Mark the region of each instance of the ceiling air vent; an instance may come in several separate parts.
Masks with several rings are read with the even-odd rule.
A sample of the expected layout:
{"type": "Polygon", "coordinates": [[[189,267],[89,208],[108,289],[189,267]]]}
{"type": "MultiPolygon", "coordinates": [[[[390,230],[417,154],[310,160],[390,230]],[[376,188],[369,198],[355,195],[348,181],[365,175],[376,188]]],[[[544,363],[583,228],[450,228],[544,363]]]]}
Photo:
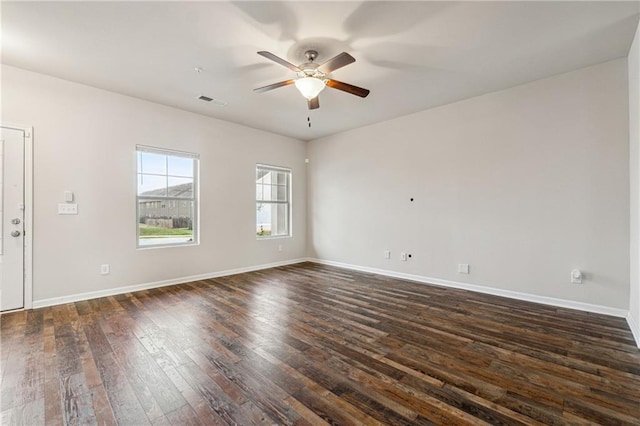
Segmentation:
{"type": "Polygon", "coordinates": [[[210,102],[217,106],[222,107],[226,106],[227,102],[222,100],[209,97],[204,95],[201,95],[197,98],[208,103],[210,102]]]}

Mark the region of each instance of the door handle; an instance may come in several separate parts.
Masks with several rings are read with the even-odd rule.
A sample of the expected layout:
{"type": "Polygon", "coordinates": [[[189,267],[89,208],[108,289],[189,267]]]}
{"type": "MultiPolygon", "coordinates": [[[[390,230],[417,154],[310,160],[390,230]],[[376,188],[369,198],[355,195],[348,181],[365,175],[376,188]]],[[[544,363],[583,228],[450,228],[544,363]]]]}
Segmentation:
{"type": "Polygon", "coordinates": [[[12,232],[11,231],[11,236],[14,237],[19,237],[21,234],[21,232],[16,230],[12,232]]]}

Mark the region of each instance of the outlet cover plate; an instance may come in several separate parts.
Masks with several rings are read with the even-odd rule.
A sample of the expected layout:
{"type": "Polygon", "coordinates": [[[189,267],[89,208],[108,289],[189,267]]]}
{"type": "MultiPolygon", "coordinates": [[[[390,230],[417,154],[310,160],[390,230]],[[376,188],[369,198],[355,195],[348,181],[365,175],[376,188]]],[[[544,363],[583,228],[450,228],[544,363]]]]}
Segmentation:
{"type": "Polygon", "coordinates": [[[58,204],[58,214],[61,215],[77,215],[78,213],[78,205],[75,203],[62,203],[58,204]]]}

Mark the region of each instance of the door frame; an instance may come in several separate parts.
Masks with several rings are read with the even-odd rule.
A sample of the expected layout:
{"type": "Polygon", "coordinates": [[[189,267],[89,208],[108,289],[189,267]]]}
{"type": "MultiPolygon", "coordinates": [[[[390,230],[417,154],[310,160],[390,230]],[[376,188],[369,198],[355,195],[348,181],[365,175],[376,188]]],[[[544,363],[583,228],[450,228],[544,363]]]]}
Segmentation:
{"type": "Polygon", "coordinates": [[[32,309],[33,305],[33,127],[11,123],[0,122],[0,127],[21,131],[24,133],[24,202],[25,206],[24,213],[24,228],[25,232],[24,245],[24,305],[23,309],[32,309]]]}

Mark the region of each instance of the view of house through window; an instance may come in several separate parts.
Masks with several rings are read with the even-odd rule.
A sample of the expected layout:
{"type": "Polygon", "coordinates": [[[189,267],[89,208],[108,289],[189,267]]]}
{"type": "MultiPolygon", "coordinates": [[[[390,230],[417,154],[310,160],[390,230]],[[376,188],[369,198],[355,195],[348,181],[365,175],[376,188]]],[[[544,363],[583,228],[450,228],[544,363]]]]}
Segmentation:
{"type": "Polygon", "coordinates": [[[193,154],[166,150],[143,146],[137,146],[137,214],[138,228],[137,235],[138,247],[166,245],[192,244],[197,242],[197,194],[198,154],[193,154]]]}
{"type": "Polygon", "coordinates": [[[258,237],[265,237],[286,236],[290,236],[290,222],[291,206],[290,202],[291,186],[291,170],[282,168],[261,165],[257,165],[256,170],[256,224],[257,228],[256,232],[258,237]]]}

